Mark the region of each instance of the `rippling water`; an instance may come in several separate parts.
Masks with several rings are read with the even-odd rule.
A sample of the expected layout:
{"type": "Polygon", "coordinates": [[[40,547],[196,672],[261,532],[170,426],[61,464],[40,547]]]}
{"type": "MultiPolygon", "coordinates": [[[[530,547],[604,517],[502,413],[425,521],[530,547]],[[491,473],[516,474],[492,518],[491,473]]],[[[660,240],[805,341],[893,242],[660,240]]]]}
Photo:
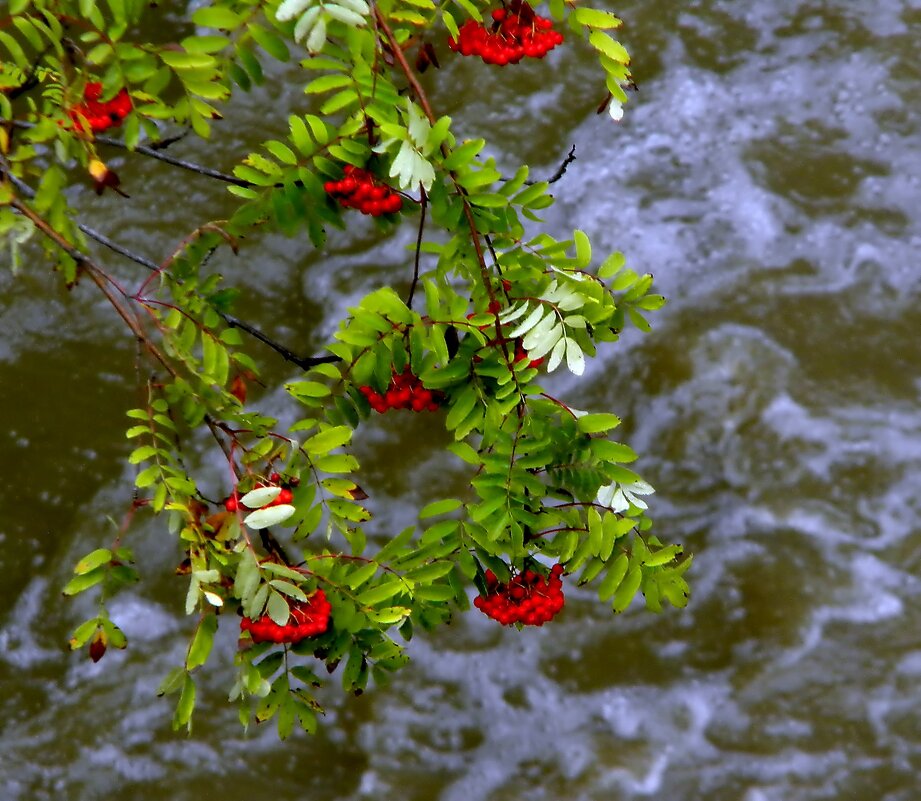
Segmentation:
{"type": "MultiPolygon", "coordinates": [[[[76,556],[110,537],[106,513],[124,508],[131,490],[119,415],[135,399],[131,346],[107,347],[118,324],[86,288],[67,295],[36,266],[14,281],[1,273],[0,462],[9,468],[0,490],[0,680],[0,785],[9,799],[249,799],[630,800],[654,797],[676,801],[916,801],[921,757],[921,583],[918,579],[921,355],[919,139],[921,6],[911,0],[700,2],[634,1],[619,5],[640,88],[621,126],[593,114],[601,89],[585,49],[565,48],[538,64],[500,70],[454,61],[431,81],[438,112],[454,114],[465,135],[504,136],[503,165],[525,160],[547,175],[573,142],[579,158],[559,183],[548,223],[558,235],[577,225],[592,234],[597,252],[621,248],[634,268],[652,271],[671,303],[655,316],[652,336],[629,336],[597,361],[584,382],[555,377],[553,387],[582,408],[613,409],[625,419],[623,436],[643,455],[639,467],[658,489],[653,510],[659,530],[696,552],[690,609],[656,617],[636,609],[615,618],[589,594],[570,589],[566,615],[541,631],[504,631],[475,613],[410,645],[414,663],[388,687],[348,701],[329,691],[327,723],[317,737],[278,744],[271,729],[242,734],[224,702],[228,672],[211,668],[191,739],[170,732],[171,707],[153,695],[161,676],[184,654],[181,589],[171,573],[178,556],[158,522],[142,522],[132,535],[146,573],[142,586],[112,604],[133,645],[95,665],[63,652],[68,629],[91,609],[84,601],[62,602],[59,590],[76,556]]],[[[220,266],[230,281],[248,289],[239,313],[305,353],[322,343],[347,305],[382,281],[406,280],[407,229],[382,242],[370,227],[334,237],[319,255],[303,242],[268,236],[220,266]]],[[[407,523],[418,505],[466,480],[440,453],[437,422],[387,417],[362,432],[361,446],[379,534],[407,523]]],[[[182,235],[192,214],[217,216],[229,207],[220,188],[190,179],[178,204],[173,176],[119,155],[120,173],[137,200],[88,202],[86,218],[154,256],[182,235]]],[[[221,168],[283,125],[284,115],[265,123],[263,100],[307,109],[294,84],[278,83],[236,104],[215,145],[188,144],[185,154],[221,168]]],[[[270,390],[264,403],[283,416],[291,413],[282,393],[270,390]]],[[[226,631],[216,658],[230,657],[234,633],[226,631]]],[[[272,378],[287,378],[283,365],[273,362],[272,378]]]]}

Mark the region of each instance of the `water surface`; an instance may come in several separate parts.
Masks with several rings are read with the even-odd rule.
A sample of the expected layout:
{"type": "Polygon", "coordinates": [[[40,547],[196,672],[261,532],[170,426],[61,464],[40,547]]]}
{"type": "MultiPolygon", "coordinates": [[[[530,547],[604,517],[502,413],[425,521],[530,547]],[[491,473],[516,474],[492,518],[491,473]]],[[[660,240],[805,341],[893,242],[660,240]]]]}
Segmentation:
{"type": "MultiPolygon", "coordinates": [[[[95,666],[63,650],[69,630],[92,606],[58,594],[77,555],[107,541],[132,492],[120,415],[137,397],[132,344],[88,287],[66,294],[36,263],[15,280],[0,272],[0,461],[8,472],[0,487],[0,680],[0,782],[11,801],[129,797],[141,800],[405,798],[409,801],[633,801],[649,797],[680,801],[915,801],[921,760],[921,640],[918,473],[921,466],[921,310],[919,148],[921,6],[910,0],[700,2],[626,1],[618,6],[640,89],[620,126],[593,113],[603,91],[586,47],[564,47],[540,63],[498,70],[455,58],[428,80],[437,112],[453,114],[463,136],[487,136],[503,166],[529,161],[538,174],[550,174],[573,142],[579,158],[559,183],[547,225],[559,236],[576,225],[590,232],[598,253],[618,248],[670,298],[647,337],[632,334],[602,353],[583,381],[555,377],[552,387],[578,407],[615,411],[623,417],[622,437],[642,455],[638,467],[658,489],[652,514],[661,533],[696,552],[691,606],[656,617],[637,608],[615,618],[588,593],[569,589],[565,615],[540,631],[505,631],[475,612],[410,645],[413,664],[388,688],[346,701],[332,688],[321,734],[278,744],[271,729],[242,734],[224,701],[229,672],[209,669],[191,739],[170,732],[171,707],[153,695],[161,676],[184,655],[183,587],[171,573],[179,555],[160,522],[141,520],[130,536],[143,561],[144,581],[112,605],[133,644],[95,666]]],[[[265,236],[219,264],[229,281],[247,290],[238,312],[297,350],[316,350],[349,304],[374,286],[409,282],[409,228],[386,238],[357,221],[318,253],[304,240],[265,236]]],[[[441,453],[437,422],[392,415],[362,431],[363,487],[372,495],[379,535],[406,524],[420,504],[467,481],[441,453]]],[[[181,237],[193,217],[219,216],[231,207],[221,187],[113,153],[132,200],[89,200],[85,219],[155,258],[181,237]]],[[[307,101],[279,68],[271,85],[235,102],[213,144],[181,143],[175,152],[227,170],[248,147],[283,130],[286,109],[307,110],[307,101]]],[[[263,402],[281,416],[293,413],[283,393],[272,387],[263,402]]],[[[291,377],[284,364],[266,353],[274,383],[291,377]]],[[[124,280],[140,281],[136,266],[109,261],[124,280]]],[[[215,656],[229,658],[235,638],[227,631],[215,656]]]]}

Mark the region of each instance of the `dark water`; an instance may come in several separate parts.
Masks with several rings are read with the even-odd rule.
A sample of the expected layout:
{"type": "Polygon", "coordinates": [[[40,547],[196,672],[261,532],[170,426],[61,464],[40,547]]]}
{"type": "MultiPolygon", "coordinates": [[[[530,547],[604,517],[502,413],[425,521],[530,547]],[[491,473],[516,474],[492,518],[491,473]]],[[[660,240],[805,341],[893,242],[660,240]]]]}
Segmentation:
{"type": "MultiPolygon", "coordinates": [[[[602,91],[586,49],[566,47],[539,64],[496,70],[456,60],[430,81],[437,111],[454,115],[464,135],[483,135],[506,148],[495,155],[508,167],[524,159],[548,175],[572,142],[580,156],[561,182],[547,222],[558,236],[577,225],[591,233],[597,252],[618,248],[670,298],[647,337],[630,336],[595,363],[584,381],[556,377],[553,390],[582,408],[611,409],[624,417],[624,436],[642,455],[640,469],[658,489],[653,510],[659,530],[697,553],[690,609],[657,617],[636,609],[615,618],[589,594],[571,590],[565,616],[540,631],[504,631],[474,613],[410,646],[414,662],[391,686],[345,702],[333,688],[321,734],[279,745],[271,729],[242,734],[224,701],[228,671],[210,669],[191,739],[170,732],[171,707],[153,695],[160,678],[184,654],[183,586],[171,573],[179,555],[160,522],[141,519],[130,534],[146,572],[141,586],[112,604],[133,645],[95,666],[63,651],[68,631],[92,606],[62,599],[58,591],[78,555],[108,540],[131,495],[121,414],[136,398],[132,344],[88,287],[68,295],[34,263],[15,280],[0,272],[0,463],[8,468],[0,489],[0,681],[0,797],[7,799],[321,799],[675,801],[916,801],[921,767],[921,613],[919,494],[921,459],[921,213],[919,128],[921,4],[908,1],[632,2],[619,5],[640,88],[620,126],[592,113],[602,91]]],[[[409,228],[385,241],[356,221],[318,254],[303,242],[269,235],[219,264],[229,281],[247,290],[238,312],[297,349],[310,352],[327,337],[346,307],[371,287],[408,281],[409,228]]],[[[390,416],[362,431],[363,485],[373,498],[379,535],[407,523],[417,506],[466,480],[441,456],[437,424],[390,416]]],[[[85,218],[155,258],[185,233],[191,219],[221,216],[230,206],[220,187],[158,168],[120,155],[114,162],[135,199],[88,201],[85,218]]],[[[270,87],[236,101],[213,145],[192,144],[176,151],[226,170],[249,147],[283,129],[286,108],[308,109],[296,86],[278,70],[270,87]]],[[[274,387],[262,401],[285,418],[293,409],[274,387]]],[[[111,264],[127,282],[140,280],[132,266],[111,264]]],[[[273,382],[290,375],[267,353],[273,382]]],[[[229,659],[234,637],[219,641],[217,659],[229,659]]]]}

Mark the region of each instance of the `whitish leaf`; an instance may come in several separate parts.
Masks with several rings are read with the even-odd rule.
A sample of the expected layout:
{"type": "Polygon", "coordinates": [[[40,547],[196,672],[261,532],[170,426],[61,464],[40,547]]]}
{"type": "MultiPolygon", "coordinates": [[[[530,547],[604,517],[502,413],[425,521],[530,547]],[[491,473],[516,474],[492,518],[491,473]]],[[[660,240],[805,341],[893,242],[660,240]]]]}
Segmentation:
{"type": "Polygon", "coordinates": [[[519,318],[527,312],[528,306],[527,302],[521,302],[521,303],[511,307],[500,313],[499,317],[500,323],[507,324],[519,318]]]}
{"type": "Polygon", "coordinates": [[[326,40],[326,21],[321,15],[310,33],[305,44],[307,50],[311,53],[320,53],[326,40]]]}
{"type": "Polygon", "coordinates": [[[421,184],[427,191],[431,190],[435,180],[435,173],[432,164],[419,153],[415,150],[413,153],[413,167],[412,180],[410,185],[402,188],[408,188],[421,184]]]}
{"type": "Polygon", "coordinates": [[[281,492],[281,487],[273,486],[271,487],[261,487],[253,490],[245,494],[240,500],[243,505],[251,509],[258,509],[275,500],[281,492]]]}
{"type": "Polygon", "coordinates": [[[279,6],[276,12],[276,20],[283,22],[293,19],[309,8],[313,4],[313,0],[284,0],[279,6]]]}
{"type": "Polygon", "coordinates": [[[572,338],[566,338],[566,356],[568,369],[575,375],[579,376],[583,375],[585,367],[585,361],[583,353],[578,344],[572,338]]]}
{"type": "Polygon", "coordinates": [[[555,313],[550,313],[539,322],[524,338],[522,342],[522,347],[529,353],[537,349],[540,344],[556,329],[560,329],[556,338],[551,342],[550,347],[554,345],[563,332],[555,313]]]}
{"type": "Polygon", "coordinates": [[[218,607],[222,607],[224,603],[223,599],[218,595],[211,591],[205,590],[203,594],[207,601],[213,606],[218,607]]]}
{"type": "Polygon", "coordinates": [[[279,579],[276,579],[269,582],[272,587],[282,593],[303,602],[307,600],[307,596],[299,586],[279,579]]]}
{"type": "Polygon", "coordinates": [[[404,176],[411,175],[412,169],[412,146],[408,141],[404,141],[401,146],[393,162],[389,171],[390,177],[397,177],[400,181],[402,186],[409,185],[404,183],[404,176]]]}
{"type": "Polygon", "coordinates": [[[534,326],[538,324],[543,317],[545,311],[542,306],[537,306],[515,329],[508,334],[508,338],[516,338],[530,331],[534,326]]]}
{"type": "Polygon", "coordinates": [[[615,482],[607,485],[602,485],[599,489],[596,495],[596,502],[600,505],[606,507],[611,507],[614,496],[617,491],[617,486],[615,482]]]}
{"type": "Polygon", "coordinates": [[[289,615],[289,605],[282,595],[277,592],[272,591],[269,596],[266,610],[269,616],[277,625],[282,626],[287,623],[289,615]]]}
{"type": "Polygon", "coordinates": [[[249,514],[243,521],[245,525],[254,530],[262,529],[279,524],[293,515],[296,511],[294,506],[287,504],[279,505],[257,510],[249,514]]]}
{"type": "Polygon", "coordinates": [[[368,16],[370,13],[370,7],[365,0],[337,0],[337,4],[364,16],[368,16]]]}
{"type": "Polygon", "coordinates": [[[566,344],[565,338],[563,338],[558,341],[554,347],[547,365],[548,372],[554,372],[560,364],[565,354],[566,344]]]}
{"type": "Polygon", "coordinates": [[[426,145],[431,130],[431,126],[428,120],[409,98],[407,98],[407,118],[408,116],[407,128],[412,142],[420,149],[426,145]]]}
{"type": "MultiPolygon", "coordinates": [[[[300,42],[304,40],[311,32],[320,17],[322,9],[320,6],[314,6],[301,16],[294,29],[293,34],[295,41],[300,42]]],[[[325,40],[325,31],[323,37],[325,40]]]]}
{"type": "Polygon", "coordinates": [[[342,22],[351,27],[363,27],[367,21],[362,15],[350,9],[335,3],[328,2],[323,6],[329,16],[342,22]]]}

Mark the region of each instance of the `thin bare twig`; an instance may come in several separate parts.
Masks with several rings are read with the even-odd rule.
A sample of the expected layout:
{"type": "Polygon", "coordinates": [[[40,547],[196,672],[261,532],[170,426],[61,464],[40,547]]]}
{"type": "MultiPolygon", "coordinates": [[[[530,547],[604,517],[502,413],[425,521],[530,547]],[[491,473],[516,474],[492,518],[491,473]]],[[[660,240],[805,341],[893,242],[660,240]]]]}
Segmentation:
{"type": "Polygon", "coordinates": [[[424,188],[420,184],[420,217],[414,259],[414,267],[413,278],[407,300],[407,307],[411,309],[415,291],[419,280],[420,263],[420,259],[422,240],[424,230],[427,204],[427,195],[424,188]]]}
{"type": "MultiPolygon", "coordinates": [[[[555,172],[550,178],[545,180],[548,184],[552,184],[560,180],[566,172],[569,165],[576,160],[575,151],[576,147],[573,143],[568,154],[555,172]]],[[[541,182],[534,180],[527,180],[523,182],[527,185],[533,185],[541,182]]]]}
{"type": "MultiPolygon", "coordinates": [[[[340,362],[339,357],[330,355],[305,357],[299,356],[271,338],[252,325],[221,310],[215,309],[216,313],[221,317],[228,326],[244,331],[276,352],[286,360],[306,370],[319,364],[340,362]]],[[[92,239],[116,253],[146,268],[152,272],[162,272],[161,267],[151,260],[115,242],[97,230],[82,223],[78,223],[78,228],[92,239]]],[[[4,167],[3,172],[23,195],[30,198],[34,197],[35,191],[4,167]]],[[[181,285],[181,280],[168,276],[181,285]]],[[[0,160],[0,167],[5,164],[0,160]]]]}

